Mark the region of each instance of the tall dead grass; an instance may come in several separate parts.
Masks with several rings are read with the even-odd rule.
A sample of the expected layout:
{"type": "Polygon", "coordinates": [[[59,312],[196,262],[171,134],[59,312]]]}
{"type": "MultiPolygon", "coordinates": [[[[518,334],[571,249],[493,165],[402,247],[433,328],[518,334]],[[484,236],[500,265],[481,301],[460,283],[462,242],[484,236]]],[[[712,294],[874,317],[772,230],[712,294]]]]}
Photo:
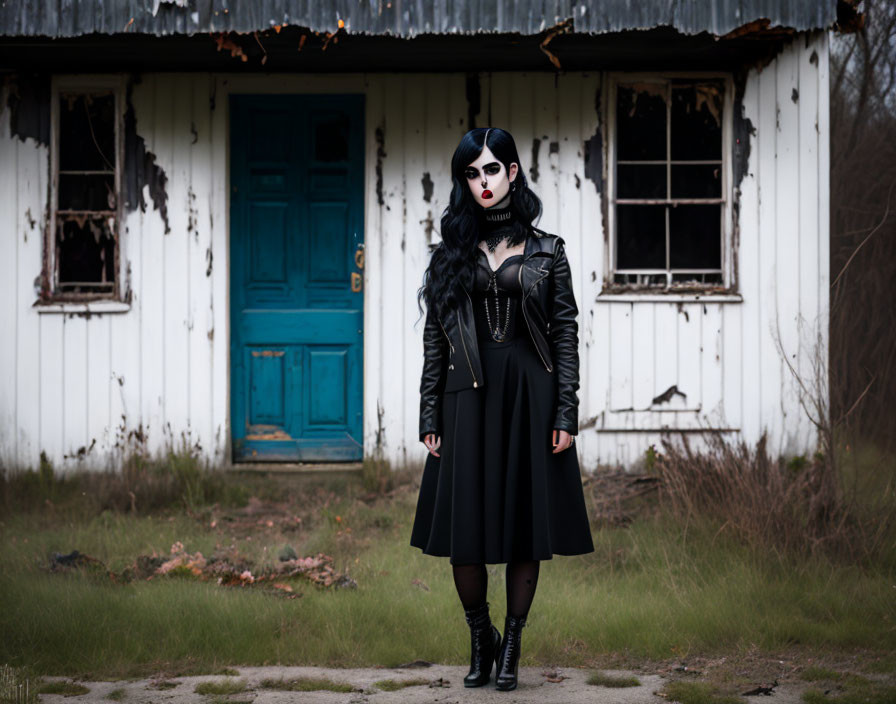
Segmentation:
{"type": "Polygon", "coordinates": [[[761,550],[775,553],[782,560],[794,555],[827,557],[838,561],[859,564],[871,564],[892,555],[895,519],[893,476],[869,494],[857,475],[864,469],[847,462],[848,472],[838,472],[838,462],[821,451],[810,458],[799,456],[788,459],[770,456],[765,435],[754,447],[729,441],[718,433],[707,435],[706,446],[695,452],[686,435],[664,441],[655,463],[660,478],[659,503],[685,522],[698,515],[719,521],[720,529],[761,550]]]}

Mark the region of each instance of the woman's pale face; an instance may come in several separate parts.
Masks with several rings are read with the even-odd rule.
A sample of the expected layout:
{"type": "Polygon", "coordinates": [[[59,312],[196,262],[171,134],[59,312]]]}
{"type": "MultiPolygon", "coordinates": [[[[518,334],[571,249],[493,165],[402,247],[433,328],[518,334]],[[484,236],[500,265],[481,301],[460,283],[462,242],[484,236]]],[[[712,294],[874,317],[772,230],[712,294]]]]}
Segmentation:
{"type": "Polygon", "coordinates": [[[515,180],[518,170],[518,163],[510,163],[509,172],[486,145],[483,149],[478,158],[466,167],[464,173],[469,187],[476,202],[484,208],[488,208],[502,201],[509,192],[511,182],[515,180]]]}

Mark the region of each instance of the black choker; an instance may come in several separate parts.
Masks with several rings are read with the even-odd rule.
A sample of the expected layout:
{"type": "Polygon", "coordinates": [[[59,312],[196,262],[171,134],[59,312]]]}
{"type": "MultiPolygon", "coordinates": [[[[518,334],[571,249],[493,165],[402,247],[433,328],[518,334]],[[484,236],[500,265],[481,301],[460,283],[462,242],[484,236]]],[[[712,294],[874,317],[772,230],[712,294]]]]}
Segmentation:
{"type": "Polygon", "coordinates": [[[509,206],[499,210],[495,210],[485,209],[484,215],[486,222],[502,222],[510,220],[512,216],[511,209],[509,206]]]}

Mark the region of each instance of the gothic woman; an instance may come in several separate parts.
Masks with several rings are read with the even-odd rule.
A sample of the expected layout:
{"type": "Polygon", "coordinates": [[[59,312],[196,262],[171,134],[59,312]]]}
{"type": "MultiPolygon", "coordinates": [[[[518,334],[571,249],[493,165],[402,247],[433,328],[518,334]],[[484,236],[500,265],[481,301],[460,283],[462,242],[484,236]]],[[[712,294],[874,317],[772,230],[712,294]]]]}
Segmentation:
{"type": "Polygon", "coordinates": [[[536,589],[540,563],[557,555],[585,554],[594,551],[574,442],[578,427],[579,376],[577,310],[563,238],[540,231],[531,224],[541,214],[541,202],[527,184],[512,135],[499,128],[476,128],[464,135],[451,160],[452,192],[441,222],[441,243],[434,249],[417,298],[426,302],[419,435],[428,450],[410,543],[430,555],[450,557],[455,585],[471,630],[471,668],[463,683],[470,688],[488,684],[495,661],[497,689],[508,690],[516,688],[522,633],[536,589]],[[486,564],[506,563],[506,612],[503,637],[490,620],[486,564]]]}

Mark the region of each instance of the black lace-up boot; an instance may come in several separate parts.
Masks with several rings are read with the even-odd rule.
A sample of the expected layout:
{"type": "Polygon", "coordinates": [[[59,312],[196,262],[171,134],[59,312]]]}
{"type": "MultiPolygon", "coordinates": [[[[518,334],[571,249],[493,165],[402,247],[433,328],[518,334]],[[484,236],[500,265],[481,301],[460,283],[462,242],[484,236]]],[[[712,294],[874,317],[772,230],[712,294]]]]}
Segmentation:
{"type": "Polygon", "coordinates": [[[496,659],[501,640],[501,634],[492,623],[489,614],[489,605],[487,601],[483,606],[469,610],[465,610],[465,618],[470,627],[471,633],[471,650],[470,671],[464,678],[464,687],[478,687],[487,684],[491,678],[492,664],[496,659]]]}
{"type": "Polygon", "coordinates": [[[505,629],[503,638],[497,658],[496,689],[504,691],[512,690],[517,687],[518,667],[521,651],[521,632],[526,623],[526,618],[507,615],[505,619],[505,629]]]}

